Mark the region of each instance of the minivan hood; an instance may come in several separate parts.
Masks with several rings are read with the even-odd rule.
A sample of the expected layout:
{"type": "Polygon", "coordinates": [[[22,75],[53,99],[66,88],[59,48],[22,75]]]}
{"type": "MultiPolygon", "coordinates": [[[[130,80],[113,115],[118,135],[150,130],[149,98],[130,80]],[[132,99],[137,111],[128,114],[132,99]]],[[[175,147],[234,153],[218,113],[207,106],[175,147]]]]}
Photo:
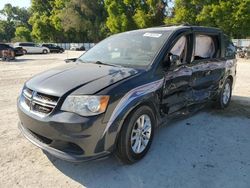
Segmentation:
{"type": "Polygon", "coordinates": [[[81,90],[81,94],[92,94],[114,83],[131,76],[136,74],[137,72],[136,70],[131,68],[117,67],[112,66],[102,65],[91,63],[71,63],[66,65],[55,68],[39,74],[35,76],[26,82],[26,86],[31,89],[38,92],[50,95],[61,97],[67,92],[71,92],[83,86],[84,86],[84,90],[81,90]],[[92,87],[88,88],[88,83],[92,87]]]}

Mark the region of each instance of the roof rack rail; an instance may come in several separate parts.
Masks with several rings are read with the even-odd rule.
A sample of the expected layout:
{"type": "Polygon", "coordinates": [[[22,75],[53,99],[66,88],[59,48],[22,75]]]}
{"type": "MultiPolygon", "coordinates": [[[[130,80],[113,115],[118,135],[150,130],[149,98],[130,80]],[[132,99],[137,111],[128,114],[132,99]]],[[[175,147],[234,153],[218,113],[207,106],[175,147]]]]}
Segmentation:
{"type": "Polygon", "coordinates": [[[179,24],[168,24],[157,26],[154,27],[164,27],[177,26],[193,26],[191,24],[187,23],[183,23],[179,24]]]}
{"type": "Polygon", "coordinates": [[[180,25],[184,26],[193,26],[191,24],[187,23],[184,23],[180,25]]]}

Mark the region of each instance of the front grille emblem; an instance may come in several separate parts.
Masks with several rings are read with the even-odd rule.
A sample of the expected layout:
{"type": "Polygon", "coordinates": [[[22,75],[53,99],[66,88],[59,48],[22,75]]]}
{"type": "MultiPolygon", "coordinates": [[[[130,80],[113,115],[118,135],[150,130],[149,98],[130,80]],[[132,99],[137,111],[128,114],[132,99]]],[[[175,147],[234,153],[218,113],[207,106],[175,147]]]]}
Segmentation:
{"type": "Polygon", "coordinates": [[[42,117],[49,114],[55,107],[57,105],[58,97],[46,95],[47,94],[42,94],[27,88],[23,90],[22,96],[23,96],[21,104],[22,104],[25,109],[42,117]]]}
{"type": "Polygon", "coordinates": [[[34,91],[33,90],[30,102],[30,105],[29,105],[31,112],[34,108],[35,104],[34,99],[34,95],[35,97],[37,93],[38,92],[34,91]]]}

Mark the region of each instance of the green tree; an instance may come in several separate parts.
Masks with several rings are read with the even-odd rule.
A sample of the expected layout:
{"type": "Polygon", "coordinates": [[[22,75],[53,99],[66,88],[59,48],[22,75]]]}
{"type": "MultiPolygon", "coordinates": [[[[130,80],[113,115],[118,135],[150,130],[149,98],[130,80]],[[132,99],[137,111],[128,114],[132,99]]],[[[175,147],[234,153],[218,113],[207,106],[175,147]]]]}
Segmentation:
{"type": "Polygon", "coordinates": [[[105,29],[104,30],[105,11],[103,1],[99,0],[92,1],[86,0],[32,0],[32,5],[31,7],[32,15],[29,22],[32,26],[32,35],[36,40],[41,41],[49,41],[72,42],[82,42],[86,41],[91,42],[91,41],[96,42],[104,37],[105,29]]]}
{"type": "Polygon", "coordinates": [[[187,23],[195,25],[202,25],[216,27],[220,28],[232,37],[240,38],[249,36],[250,34],[250,0],[175,0],[175,4],[172,18],[167,17],[165,20],[165,23],[170,24],[174,24],[187,23]]]}
{"type": "Polygon", "coordinates": [[[24,27],[28,29],[29,30],[31,29],[31,25],[28,24],[28,20],[30,16],[29,10],[26,9],[13,6],[10,4],[6,4],[2,10],[0,10],[0,14],[4,19],[0,21],[0,39],[7,42],[10,42],[15,35],[16,26],[17,27],[24,27]]]}
{"type": "Polygon", "coordinates": [[[0,12],[6,19],[9,22],[13,21],[17,26],[19,25],[23,25],[30,28],[31,27],[28,22],[30,15],[30,13],[28,9],[16,7],[17,6],[13,6],[10,4],[6,4],[2,10],[0,12]]]}
{"type": "Polygon", "coordinates": [[[38,41],[42,41],[47,42],[54,41],[55,37],[57,33],[52,21],[50,17],[51,17],[51,13],[53,9],[53,0],[32,0],[31,9],[32,15],[29,20],[29,22],[32,26],[32,31],[31,33],[34,38],[38,41]]]}
{"type": "Polygon", "coordinates": [[[29,28],[22,26],[20,26],[16,28],[15,35],[15,39],[13,40],[18,41],[26,42],[24,41],[29,41],[33,40],[31,38],[31,30],[30,32],[29,28]]]}
{"type": "Polygon", "coordinates": [[[79,41],[91,41],[96,42],[103,38],[105,29],[104,31],[103,27],[105,19],[105,11],[103,1],[99,0],[95,0],[91,1],[87,0],[72,0],[65,3],[65,7],[63,11],[59,11],[59,20],[61,20],[61,24],[63,25],[63,30],[68,33],[71,32],[75,33],[75,38],[79,41]]]}
{"type": "Polygon", "coordinates": [[[15,33],[15,26],[13,22],[9,22],[5,20],[0,20],[0,42],[10,42],[13,37],[14,37],[15,33]]]}
{"type": "Polygon", "coordinates": [[[116,33],[134,29],[155,26],[164,24],[165,11],[166,7],[167,7],[168,1],[158,0],[105,0],[104,2],[108,15],[107,19],[106,24],[111,33],[116,33]]]}
{"type": "Polygon", "coordinates": [[[199,24],[211,26],[219,27],[224,30],[227,34],[233,37],[239,38],[249,36],[250,34],[250,0],[237,0],[231,1],[233,0],[229,1],[219,1],[218,3],[205,5],[200,13],[198,14],[196,19],[199,24]]]}

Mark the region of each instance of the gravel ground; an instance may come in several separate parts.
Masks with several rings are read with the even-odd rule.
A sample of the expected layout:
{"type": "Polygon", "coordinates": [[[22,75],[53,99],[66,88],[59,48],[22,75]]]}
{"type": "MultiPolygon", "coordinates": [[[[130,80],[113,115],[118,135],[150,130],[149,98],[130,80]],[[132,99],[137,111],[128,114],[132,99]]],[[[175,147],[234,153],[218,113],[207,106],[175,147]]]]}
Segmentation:
{"type": "Polygon", "coordinates": [[[37,73],[59,65],[64,64],[63,60],[67,58],[80,56],[80,52],[65,52],[64,54],[44,55],[26,55],[18,58],[16,62],[9,63],[0,61],[0,160],[0,187],[47,187],[108,187],[162,187],[219,188],[223,187],[230,188],[236,188],[250,187],[250,82],[250,61],[239,60],[238,65],[238,76],[234,91],[234,95],[230,107],[225,110],[215,110],[207,108],[192,116],[181,120],[171,122],[156,131],[155,138],[150,151],[146,157],[141,161],[133,165],[122,165],[113,157],[104,160],[81,163],[69,163],[44,154],[44,153],[21,135],[17,127],[18,118],[16,110],[16,99],[24,82],[29,78],[37,73]]]}

